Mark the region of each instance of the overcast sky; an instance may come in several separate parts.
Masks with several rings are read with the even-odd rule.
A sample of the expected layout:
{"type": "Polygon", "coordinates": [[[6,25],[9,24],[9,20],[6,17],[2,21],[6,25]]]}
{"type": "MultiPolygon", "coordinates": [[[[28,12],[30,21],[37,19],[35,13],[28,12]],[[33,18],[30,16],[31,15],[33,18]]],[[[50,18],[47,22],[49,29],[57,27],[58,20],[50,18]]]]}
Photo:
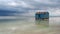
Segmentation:
{"type": "MultiPolygon", "coordinates": [[[[49,12],[51,16],[60,16],[60,0],[0,0],[0,10],[6,10],[13,11],[22,12],[26,14],[28,11],[32,10],[45,10],[49,12]]],[[[28,13],[32,15],[34,12],[34,11],[32,13],[28,13]]],[[[16,15],[16,14],[15,13],[15,15],[16,15]]]]}

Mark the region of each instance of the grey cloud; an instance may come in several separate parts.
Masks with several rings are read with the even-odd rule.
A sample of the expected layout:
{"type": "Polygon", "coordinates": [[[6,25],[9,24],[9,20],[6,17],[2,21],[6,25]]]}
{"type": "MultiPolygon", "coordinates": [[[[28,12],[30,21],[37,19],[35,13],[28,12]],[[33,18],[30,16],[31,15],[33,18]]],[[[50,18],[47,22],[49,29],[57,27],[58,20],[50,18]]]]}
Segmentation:
{"type": "Polygon", "coordinates": [[[49,1],[54,2],[60,4],[60,0],[51,0],[49,1]]]}
{"type": "MultiPolygon", "coordinates": [[[[36,9],[42,9],[40,8],[44,9],[44,7],[49,8],[47,7],[54,8],[60,8],[60,2],[59,4],[60,0],[44,0],[45,2],[39,2],[32,0],[18,0],[18,2],[21,1],[23,1],[29,5],[33,6],[35,10],[36,9]],[[46,2],[46,1],[47,1],[48,2],[46,2]],[[50,3],[49,4],[49,2],[50,2],[50,3]]],[[[33,9],[32,7],[31,9],[33,9]]],[[[28,8],[29,8],[29,7],[28,6],[28,8]]]]}
{"type": "MultiPolygon", "coordinates": [[[[22,13],[20,12],[24,12],[24,14],[28,12],[30,10],[41,10],[47,8],[47,9],[50,8],[55,8],[53,9],[58,8],[60,8],[60,0],[37,0],[39,1],[31,0],[0,0],[0,9],[7,10],[16,11],[22,13]]],[[[18,14],[15,13],[17,16],[19,13],[18,14]]]]}
{"type": "Polygon", "coordinates": [[[10,2],[14,2],[18,4],[17,6],[13,7],[12,7],[6,4],[9,2],[6,0],[7,1],[2,0],[2,2],[0,2],[0,8],[12,9],[10,10],[14,9],[12,10],[22,10],[20,11],[24,10],[25,12],[25,10],[36,9],[44,9],[44,7],[49,8],[47,7],[54,8],[60,8],[60,2],[59,4],[60,0],[44,0],[44,2],[39,2],[32,0],[10,0],[10,2]],[[30,5],[28,7],[24,7],[24,5],[22,6],[21,2],[23,2],[27,4],[28,5],[30,5]],[[50,3],[49,4],[49,2],[50,2],[50,3]],[[20,4],[21,4],[21,5],[20,6],[20,4]],[[3,7],[3,5],[4,5],[4,6],[3,7]],[[30,8],[31,7],[33,8],[30,8]]]}

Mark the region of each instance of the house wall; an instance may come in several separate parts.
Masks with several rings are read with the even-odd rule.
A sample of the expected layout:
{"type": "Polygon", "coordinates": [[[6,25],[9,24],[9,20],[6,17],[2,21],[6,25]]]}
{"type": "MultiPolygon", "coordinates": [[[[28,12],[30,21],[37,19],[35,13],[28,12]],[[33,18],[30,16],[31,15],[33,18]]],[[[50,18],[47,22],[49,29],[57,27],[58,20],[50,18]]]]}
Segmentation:
{"type": "Polygon", "coordinates": [[[49,13],[47,11],[46,13],[42,13],[38,14],[36,12],[35,17],[37,19],[47,19],[45,18],[49,19],[49,13]]]}

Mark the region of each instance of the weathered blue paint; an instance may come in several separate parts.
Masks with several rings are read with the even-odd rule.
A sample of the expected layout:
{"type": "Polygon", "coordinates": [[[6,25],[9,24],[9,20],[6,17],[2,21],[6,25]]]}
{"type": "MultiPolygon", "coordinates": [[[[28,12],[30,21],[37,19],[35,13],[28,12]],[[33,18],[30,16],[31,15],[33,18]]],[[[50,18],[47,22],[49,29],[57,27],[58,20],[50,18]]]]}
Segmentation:
{"type": "Polygon", "coordinates": [[[36,13],[35,15],[35,19],[49,19],[49,13],[47,12],[40,13],[42,12],[38,13],[40,14],[36,13]]]}

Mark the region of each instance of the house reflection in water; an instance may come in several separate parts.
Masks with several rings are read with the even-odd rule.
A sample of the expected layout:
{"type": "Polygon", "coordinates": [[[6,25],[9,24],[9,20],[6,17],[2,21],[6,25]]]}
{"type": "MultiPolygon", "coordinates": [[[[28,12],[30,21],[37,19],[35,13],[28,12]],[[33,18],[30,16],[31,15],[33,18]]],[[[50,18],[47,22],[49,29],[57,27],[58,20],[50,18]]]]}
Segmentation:
{"type": "Polygon", "coordinates": [[[43,28],[49,27],[49,19],[47,20],[35,20],[35,23],[38,27],[43,28]]]}

